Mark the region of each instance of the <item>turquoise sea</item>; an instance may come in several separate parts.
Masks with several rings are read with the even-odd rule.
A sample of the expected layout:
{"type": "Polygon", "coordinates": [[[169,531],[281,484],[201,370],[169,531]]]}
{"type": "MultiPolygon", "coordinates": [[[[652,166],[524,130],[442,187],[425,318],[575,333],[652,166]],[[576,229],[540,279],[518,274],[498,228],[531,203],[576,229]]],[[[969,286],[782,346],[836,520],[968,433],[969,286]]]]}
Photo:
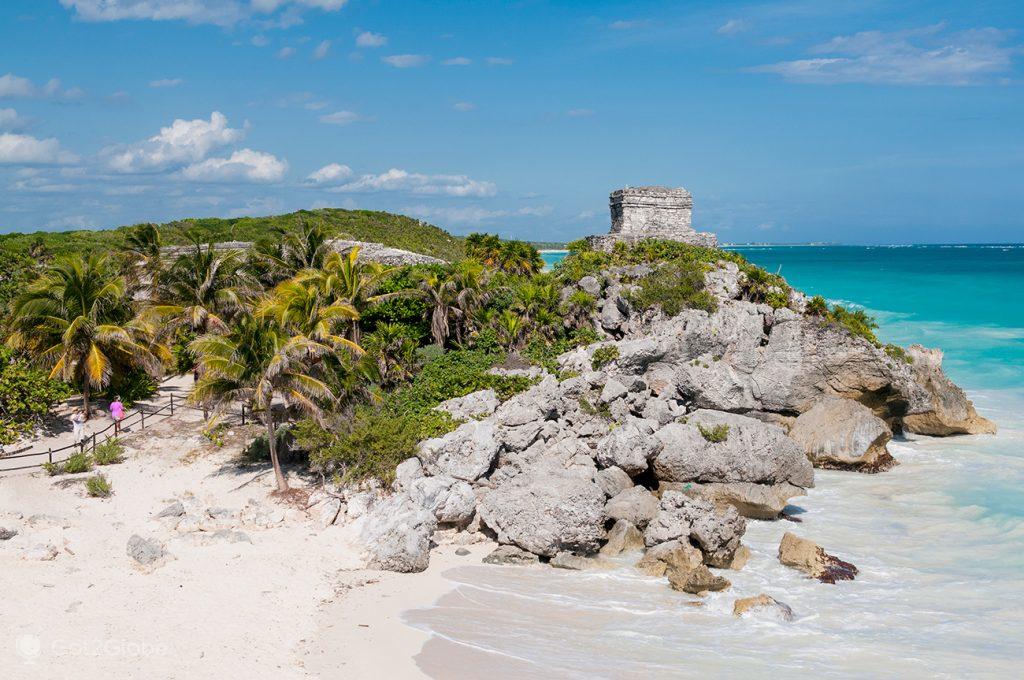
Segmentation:
{"type": "MultiPolygon", "coordinates": [[[[815,488],[792,502],[803,510],[802,523],[750,521],[744,541],[754,554],[745,570],[726,573],[734,586],[694,607],[659,580],[638,575],[626,561],[615,571],[590,572],[466,566],[448,573],[456,588],[432,607],[406,613],[406,621],[433,634],[417,661],[432,677],[510,677],[524,673],[573,678],[708,677],[761,677],[779,672],[797,678],[844,677],[1020,677],[1024,661],[1024,407],[1024,245],[930,245],[901,247],[781,246],[736,247],[750,260],[785,277],[794,287],[845,305],[862,307],[877,318],[882,341],[943,348],[947,373],[966,390],[981,414],[998,423],[998,435],[940,438],[912,437],[889,444],[900,466],[879,476],[817,470],[815,488]],[[775,555],[781,535],[787,530],[812,539],[861,569],[856,581],[833,586],[818,584],[779,564],[775,555]],[[796,621],[737,619],[730,614],[734,599],[766,592],[794,607],[796,621]]],[[[559,253],[544,253],[549,263],[561,258],[559,253]]]]}

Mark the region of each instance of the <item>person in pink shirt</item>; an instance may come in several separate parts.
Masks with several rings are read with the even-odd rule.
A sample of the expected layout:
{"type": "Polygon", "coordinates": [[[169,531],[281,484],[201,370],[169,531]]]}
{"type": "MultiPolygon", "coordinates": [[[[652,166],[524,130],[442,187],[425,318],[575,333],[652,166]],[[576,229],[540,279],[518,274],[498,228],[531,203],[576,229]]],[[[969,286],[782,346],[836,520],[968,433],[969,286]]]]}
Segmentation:
{"type": "Polygon", "coordinates": [[[115,426],[115,437],[120,431],[120,423],[124,416],[124,407],[120,397],[118,395],[110,405],[110,414],[115,426]]]}

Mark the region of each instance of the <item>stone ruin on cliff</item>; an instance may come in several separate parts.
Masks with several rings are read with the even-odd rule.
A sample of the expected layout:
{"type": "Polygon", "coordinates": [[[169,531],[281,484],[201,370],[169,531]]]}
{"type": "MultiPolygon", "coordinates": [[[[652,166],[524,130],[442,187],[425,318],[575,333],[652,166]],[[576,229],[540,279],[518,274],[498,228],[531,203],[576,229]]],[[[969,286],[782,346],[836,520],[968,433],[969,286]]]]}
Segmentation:
{"type": "Polygon", "coordinates": [[[717,237],[711,232],[696,232],[691,225],[691,219],[693,202],[692,195],[684,188],[670,188],[658,186],[628,187],[616,190],[610,194],[611,230],[609,234],[589,236],[587,240],[595,250],[611,250],[615,243],[621,241],[632,243],[646,239],[660,239],[678,241],[698,246],[717,247],[717,237]]]}

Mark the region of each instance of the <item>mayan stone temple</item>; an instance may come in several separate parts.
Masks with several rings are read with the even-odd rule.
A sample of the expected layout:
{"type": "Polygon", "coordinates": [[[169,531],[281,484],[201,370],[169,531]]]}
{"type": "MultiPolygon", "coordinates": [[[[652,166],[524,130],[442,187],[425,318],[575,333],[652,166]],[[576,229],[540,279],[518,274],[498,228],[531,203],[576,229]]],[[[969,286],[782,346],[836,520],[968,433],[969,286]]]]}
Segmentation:
{"type": "Polygon", "coordinates": [[[717,237],[711,232],[696,232],[691,225],[693,201],[691,194],[684,188],[670,188],[658,186],[628,187],[613,191],[610,195],[611,229],[609,234],[587,237],[592,248],[600,250],[610,250],[617,241],[634,242],[645,239],[658,239],[673,240],[695,245],[710,247],[717,246],[717,237]]]}

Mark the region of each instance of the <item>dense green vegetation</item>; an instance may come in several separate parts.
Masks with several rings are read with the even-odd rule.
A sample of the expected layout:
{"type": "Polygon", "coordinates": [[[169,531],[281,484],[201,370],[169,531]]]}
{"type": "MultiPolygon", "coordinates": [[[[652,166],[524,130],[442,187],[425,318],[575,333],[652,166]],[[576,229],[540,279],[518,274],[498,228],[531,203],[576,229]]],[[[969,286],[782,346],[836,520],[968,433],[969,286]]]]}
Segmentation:
{"type": "Polygon", "coordinates": [[[678,242],[652,239],[628,246],[625,242],[617,242],[610,253],[592,250],[585,240],[575,241],[568,244],[570,255],[560,262],[558,268],[560,274],[567,279],[577,281],[584,276],[597,274],[609,268],[655,263],[656,271],[639,282],[649,291],[639,293],[638,300],[642,307],[660,303],[668,314],[673,314],[685,308],[696,308],[713,311],[714,300],[703,293],[703,274],[719,262],[732,262],[740,268],[744,296],[747,300],[766,303],[776,308],[787,307],[791,289],[782,277],[768,272],[747,261],[741,254],[730,251],[694,246],[678,242]]]}
{"type": "Polygon", "coordinates": [[[650,274],[641,278],[637,282],[639,289],[627,296],[631,303],[643,311],[658,304],[667,316],[674,316],[686,309],[701,309],[712,313],[717,307],[716,298],[705,288],[703,268],[687,264],[672,263],[659,268],[650,274]]]}
{"type": "MultiPolygon", "coordinates": [[[[790,290],[783,280],[752,265],[735,253],[658,240],[618,246],[610,253],[595,252],[578,242],[555,270],[546,273],[537,250],[528,243],[473,233],[462,242],[416,220],[360,211],[312,211],[274,218],[191,221],[114,230],[103,243],[96,233],[0,240],[0,253],[17,260],[31,248],[46,266],[20,282],[0,281],[0,291],[17,292],[9,307],[7,370],[23,410],[9,407],[23,429],[72,387],[89,397],[120,394],[126,403],[150,392],[163,372],[191,372],[197,381],[189,400],[214,414],[204,433],[218,446],[224,441],[215,415],[242,401],[262,423],[265,432],[246,450],[249,461],[272,464],[279,492],[289,490],[281,459],[306,460],[314,471],[348,483],[373,477],[390,482],[397,464],[415,453],[419,441],[447,433],[458,424],[436,405],[488,387],[504,400],[532,384],[532,378],[491,373],[492,369],[538,365],[558,374],[558,355],[601,340],[594,322],[598,299],[578,286],[581,278],[615,268],[626,282],[630,303],[641,310],[658,306],[670,316],[689,308],[713,312],[717,302],[705,287],[704,274],[722,260],[737,264],[742,298],[779,307],[789,303],[790,290]],[[389,267],[365,260],[358,248],[336,253],[327,243],[343,233],[453,259],[450,264],[389,267]],[[246,252],[215,250],[206,240],[253,240],[246,252]],[[187,244],[172,255],[160,249],[169,242],[187,244]]],[[[811,300],[810,312],[868,338],[874,325],[865,315],[811,300]]],[[[114,439],[89,456],[80,455],[49,472],[80,471],[121,460],[123,449],[114,439]]],[[[591,366],[601,368],[616,360],[619,350],[609,343],[595,349],[591,366]]],[[[723,441],[728,428],[701,430],[708,441],[723,441]]],[[[609,418],[608,406],[581,402],[581,408],[609,418]]]]}
{"type": "Polygon", "coordinates": [[[71,390],[66,383],[49,378],[47,373],[32,366],[25,359],[7,347],[0,347],[0,445],[11,444],[20,437],[30,432],[41,423],[43,418],[54,404],[70,395],[71,390]]]}

